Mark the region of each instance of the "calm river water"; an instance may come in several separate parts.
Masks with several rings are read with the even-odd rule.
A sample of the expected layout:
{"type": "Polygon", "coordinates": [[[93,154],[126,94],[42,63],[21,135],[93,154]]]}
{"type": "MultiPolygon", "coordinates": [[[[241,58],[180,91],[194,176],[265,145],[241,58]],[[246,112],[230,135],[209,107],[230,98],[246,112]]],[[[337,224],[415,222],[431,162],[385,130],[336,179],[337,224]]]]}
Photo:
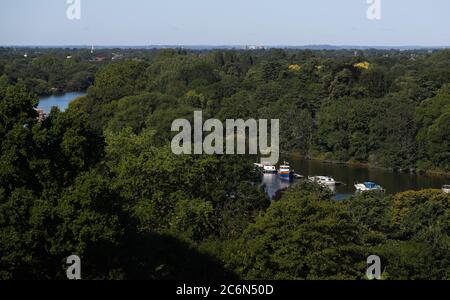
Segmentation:
{"type": "Polygon", "coordinates": [[[54,106],[58,107],[61,111],[63,111],[68,107],[69,103],[79,97],[87,95],[85,94],[87,93],[79,92],[71,92],[60,95],[45,97],[39,99],[39,103],[38,108],[39,108],[43,109],[46,113],[50,113],[52,107],[54,106]]]}
{"type": "MultiPolygon", "coordinates": [[[[373,181],[382,186],[389,195],[408,190],[417,190],[431,188],[441,189],[444,184],[450,184],[450,178],[445,177],[422,175],[414,175],[402,173],[397,173],[381,169],[373,169],[364,167],[350,166],[338,164],[331,164],[318,161],[293,158],[289,158],[288,161],[295,172],[304,176],[328,176],[332,177],[337,181],[344,183],[335,187],[336,199],[342,199],[354,194],[355,190],[354,185],[355,182],[373,181]]],[[[292,184],[284,180],[279,179],[278,175],[264,174],[262,177],[262,183],[266,185],[266,191],[271,198],[276,192],[292,184]]]]}

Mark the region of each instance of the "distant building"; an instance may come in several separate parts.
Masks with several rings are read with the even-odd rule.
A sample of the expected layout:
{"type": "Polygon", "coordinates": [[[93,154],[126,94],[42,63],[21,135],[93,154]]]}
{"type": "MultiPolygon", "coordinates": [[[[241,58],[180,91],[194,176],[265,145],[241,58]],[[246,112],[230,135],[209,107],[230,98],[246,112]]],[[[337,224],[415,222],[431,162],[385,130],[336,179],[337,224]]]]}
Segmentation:
{"type": "Polygon", "coordinates": [[[245,49],[248,50],[260,50],[264,49],[264,46],[248,45],[247,45],[245,49]]]}
{"type": "Polygon", "coordinates": [[[100,55],[98,55],[94,57],[89,61],[96,62],[101,62],[105,60],[106,58],[107,57],[100,55]]]}
{"type": "Polygon", "coordinates": [[[123,58],[123,55],[122,54],[112,53],[112,60],[119,60],[123,58]]]}

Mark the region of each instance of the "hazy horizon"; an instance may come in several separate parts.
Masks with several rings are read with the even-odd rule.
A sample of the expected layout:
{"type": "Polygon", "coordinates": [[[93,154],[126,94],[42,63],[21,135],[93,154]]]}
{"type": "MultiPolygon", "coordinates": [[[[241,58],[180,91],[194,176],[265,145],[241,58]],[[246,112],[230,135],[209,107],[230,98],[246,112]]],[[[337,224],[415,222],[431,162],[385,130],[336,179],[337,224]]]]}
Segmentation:
{"type": "Polygon", "coordinates": [[[162,44],[148,45],[125,45],[127,44],[119,45],[91,45],[87,44],[83,45],[38,45],[40,44],[32,45],[4,45],[0,44],[0,48],[82,48],[92,48],[90,47],[105,49],[117,48],[130,49],[143,49],[166,48],[225,48],[229,49],[236,48],[243,49],[246,47],[258,46],[266,49],[275,48],[298,49],[322,49],[333,48],[346,50],[371,49],[378,49],[387,50],[391,49],[395,50],[402,49],[418,49],[416,50],[425,49],[446,49],[450,48],[450,45],[400,45],[396,46],[386,45],[337,45],[329,44],[307,45],[266,45],[244,44],[229,45],[223,44],[224,45],[219,44],[215,45],[211,44],[190,44],[192,45],[184,44],[178,44],[166,45],[162,44]]]}

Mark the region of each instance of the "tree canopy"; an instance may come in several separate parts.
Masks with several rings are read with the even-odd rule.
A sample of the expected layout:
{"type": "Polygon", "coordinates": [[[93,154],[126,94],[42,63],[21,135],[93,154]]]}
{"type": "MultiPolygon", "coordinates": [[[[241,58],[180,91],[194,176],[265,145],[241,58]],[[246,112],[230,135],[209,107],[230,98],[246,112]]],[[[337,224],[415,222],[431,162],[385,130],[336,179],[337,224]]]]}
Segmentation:
{"type": "Polygon", "coordinates": [[[450,55],[448,50],[428,51],[365,50],[355,55],[353,51],[311,51],[273,49],[252,51],[230,50],[198,51],[179,49],[151,50],[102,50],[92,56],[87,49],[30,49],[27,59],[13,49],[0,48],[0,279],[65,279],[65,259],[72,254],[80,255],[83,263],[83,279],[364,279],[367,255],[376,254],[383,258],[383,279],[450,279],[450,196],[437,190],[409,191],[395,195],[364,193],[341,202],[334,200],[328,190],[309,183],[296,184],[282,193],[278,201],[269,201],[252,166],[255,156],[195,155],[174,155],[170,149],[172,121],[179,118],[192,119],[194,110],[203,110],[204,118],[280,118],[282,151],[297,152],[307,157],[349,162],[358,162],[400,170],[450,172],[450,55]],[[37,118],[38,95],[86,89],[87,95],[73,102],[64,113],[54,108],[43,121],[37,118]]]}

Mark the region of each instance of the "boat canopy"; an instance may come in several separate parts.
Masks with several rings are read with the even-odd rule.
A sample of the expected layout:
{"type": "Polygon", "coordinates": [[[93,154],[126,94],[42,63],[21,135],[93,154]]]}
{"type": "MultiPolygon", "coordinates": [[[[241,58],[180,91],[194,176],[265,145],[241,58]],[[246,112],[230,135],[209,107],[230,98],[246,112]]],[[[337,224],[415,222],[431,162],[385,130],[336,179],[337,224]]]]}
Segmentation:
{"type": "Polygon", "coordinates": [[[364,184],[366,188],[373,189],[377,188],[377,184],[376,184],[372,182],[365,182],[364,184]]]}

